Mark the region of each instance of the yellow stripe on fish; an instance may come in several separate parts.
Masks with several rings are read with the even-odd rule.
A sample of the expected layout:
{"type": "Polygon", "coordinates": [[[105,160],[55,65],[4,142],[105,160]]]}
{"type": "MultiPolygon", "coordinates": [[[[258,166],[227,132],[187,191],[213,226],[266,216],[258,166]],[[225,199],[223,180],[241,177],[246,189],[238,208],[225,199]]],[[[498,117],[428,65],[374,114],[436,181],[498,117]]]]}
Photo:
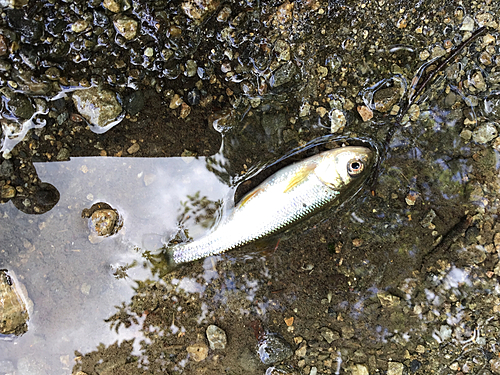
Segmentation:
{"type": "Polygon", "coordinates": [[[357,192],[370,175],[376,160],[376,153],[369,148],[357,146],[346,146],[323,152],[291,165],[280,170],[246,195],[228,216],[214,229],[203,237],[192,242],[173,246],[167,250],[167,256],[173,265],[187,262],[224,252],[282,230],[310,216],[325,207],[341,203],[357,192]]]}

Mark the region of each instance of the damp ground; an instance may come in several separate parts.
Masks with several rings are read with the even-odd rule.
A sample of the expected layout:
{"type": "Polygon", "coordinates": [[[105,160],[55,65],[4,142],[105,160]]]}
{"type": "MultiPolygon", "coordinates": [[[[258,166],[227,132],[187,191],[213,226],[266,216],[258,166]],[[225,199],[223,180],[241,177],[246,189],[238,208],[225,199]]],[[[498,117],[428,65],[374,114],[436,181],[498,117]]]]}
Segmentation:
{"type": "Polygon", "coordinates": [[[0,268],[14,273],[33,303],[26,334],[0,341],[0,374],[283,374],[499,374],[500,248],[498,149],[500,38],[498,5],[490,1],[455,4],[402,1],[354,2],[250,2],[245,3],[136,1],[9,1],[1,1],[0,60],[2,155],[0,162],[0,268]],[[201,237],[230,207],[234,193],[285,155],[328,133],[328,148],[366,140],[378,145],[382,160],[370,182],[352,199],[284,233],[234,251],[181,266],[173,271],[164,266],[161,247],[170,241],[201,237]],[[398,118],[412,92],[412,80],[436,68],[432,61],[450,53],[483,25],[487,29],[443,69],[402,118],[398,118]],[[120,214],[121,225],[110,237],[93,238],[83,211],[103,202],[120,214]],[[206,330],[212,324],[222,329],[228,339],[223,349],[211,349],[206,330]],[[265,342],[279,354],[264,365],[256,349],[265,342]]]}

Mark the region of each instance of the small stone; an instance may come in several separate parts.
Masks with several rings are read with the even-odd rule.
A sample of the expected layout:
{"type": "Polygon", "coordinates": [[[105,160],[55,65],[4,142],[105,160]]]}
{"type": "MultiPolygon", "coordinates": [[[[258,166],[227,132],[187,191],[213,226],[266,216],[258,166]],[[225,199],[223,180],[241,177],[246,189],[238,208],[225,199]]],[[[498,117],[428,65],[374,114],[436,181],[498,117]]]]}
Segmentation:
{"type": "Polygon", "coordinates": [[[227,339],[226,334],[222,329],[214,325],[209,325],[207,328],[206,333],[210,348],[213,350],[218,349],[225,349],[227,343],[227,339]]]}
{"type": "Polygon", "coordinates": [[[194,361],[199,362],[205,360],[208,354],[208,346],[204,343],[197,343],[187,347],[186,350],[194,361]]]}
{"type": "Polygon", "coordinates": [[[494,29],[498,28],[498,24],[495,20],[493,14],[492,14],[488,12],[483,12],[485,13],[480,13],[476,15],[476,19],[479,25],[482,26],[487,26],[494,29]]]}
{"type": "Polygon", "coordinates": [[[71,30],[76,33],[80,33],[87,29],[87,28],[89,25],[89,23],[87,21],[83,20],[78,20],[71,25],[71,30]]]}
{"type": "Polygon", "coordinates": [[[354,328],[351,326],[342,326],[341,329],[341,333],[343,338],[348,340],[354,337],[354,328]]]}
{"type": "Polygon", "coordinates": [[[189,59],[191,60],[187,60],[185,65],[186,67],[186,72],[185,72],[188,77],[194,77],[197,73],[198,66],[195,60],[189,59]]]}
{"type": "Polygon", "coordinates": [[[220,3],[220,0],[187,0],[181,4],[181,6],[187,16],[196,21],[200,22],[217,9],[220,3]]]}
{"type": "Polygon", "coordinates": [[[401,96],[401,89],[398,87],[390,87],[382,89],[376,91],[373,97],[373,103],[374,109],[382,113],[390,111],[395,104],[400,100],[401,96]]]}
{"type": "Polygon", "coordinates": [[[307,352],[307,345],[304,343],[300,348],[295,351],[295,355],[300,358],[305,357],[307,352]]]}
{"type": "Polygon", "coordinates": [[[7,39],[2,35],[0,35],[0,56],[3,56],[7,54],[8,52],[8,46],[7,39]]]}
{"type": "Polygon", "coordinates": [[[217,17],[217,21],[222,22],[228,21],[227,20],[231,14],[231,8],[228,6],[230,5],[225,5],[221,10],[218,15],[217,17]]]}
{"type": "Polygon", "coordinates": [[[90,294],[91,286],[89,284],[85,283],[83,283],[80,289],[81,293],[85,295],[89,295],[90,294]]]}
{"type": "Polygon", "coordinates": [[[140,146],[139,143],[134,143],[134,144],[130,146],[127,150],[128,153],[131,154],[138,152],[140,150],[140,146]]]}
{"type": "Polygon", "coordinates": [[[138,30],[138,22],[130,17],[121,14],[117,15],[113,21],[113,23],[117,32],[122,35],[125,39],[130,40],[134,38],[137,34],[138,30]]]}
{"type": "Polygon", "coordinates": [[[461,31],[473,31],[474,29],[474,21],[472,17],[468,16],[465,16],[463,20],[462,25],[460,28],[461,31]]]}
{"type": "Polygon", "coordinates": [[[369,373],[368,368],[364,365],[360,364],[356,364],[350,366],[351,375],[369,375],[369,373]]]}
{"type": "Polygon", "coordinates": [[[421,61],[425,61],[426,60],[430,57],[430,53],[426,50],[419,52],[419,58],[421,61]]]}
{"type": "Polygon", "coordinates": [[[418,346],[417,344],[416,351],[417,353],[421,354],[425,353],[425,348],[424,346],[419,344],[418,346]]]}
{"type": "Polygon", "coordinates": [[[91,225],[95,231],[98,236],[109,236],[113,231],[117,221],[118,221],[118,217],[117,213],[113,210],[105,209],[101,209],[103,210],[98,210],[93,213],[91,217],[91,225]]]}
{"type": "Polygon", "coordinates": [[[183,102],[183,101],[180,96],[181,95],[175,94],[172,98],[169,107],[171,109],[175,109],[179,107],[183,102]]]}
{"type": "Polygon", "coordinates": [[[291,57],[290,54],[290,47],[288,43],[283,40],[277,40],[274,47],[277,54],[277,56],[278,60],[285,61],[289,61],[291,57]]]}
{"type": "Polygon", "coordinates": [[[483,38],[483,44],[485,45],[494,44],[496,41],[495,36],[492,35],[488,33],[489,34],[484,35],[483,38]]]}
{"type": "Polygon", "coordinates": [[[98,133],[105,131],[118,123],[118,116],[122,113],[122,108],[117,99],[116,95],[113,91],[96,87],[91,87],[91,88],[75,91],[72,96],[73,101],[78,112],[88,121],[95,126],[92,130],[98,133]]]}
{"type": "Polygon", "coordinates": [[[430,209],[426,216],[422,219],[420,223],[422,227],[430,229],[435,229],[435,225],[432,222],[436,215],[435,211],[432,209],[430,209]]]}
{"type": "Polygon", "coordinates": [[[147,47],[144,51],[144,55],[147,57],[152,57],[154,54],[154,49],[151,47],[147,47]]]}
{"type": "Polygon", "coordinates": [[[446,51],[442,46],[438,45],[433,48],[431,52],[431,57],[432,59],[444,56],[446,53],[446,51]]]}
{"type": "Polygon", "coordinates": [[[412,104],[409,109],[408,112],[411,121],[416,121],[420,116],[420,107],[416,104],[412,104]]]}
{"type": "Polygon", "coordinates": [[[497,137],[498,133],[498,132],[494,123],[488,123],[479,126],[473,131],[472,136],[473,141],[477,143],[483,144],[487,143],[497,137]]]}
{"type": "Polygon", "coordinates": [[[404,370],[404,366],[402,363],[396,362],[388,362],[388,368],[387,375],[402,375],[404,370]]]}
{"type": "Polygon", "coordinates": [[[320,333],[321,335],[325,340],[329,344],[336,340],[340,338],[340,336],[338,332],[333,331],[330,329],[326,327],[322,327],[320,330],[320,333]]]}
{"type": "Polygon", "coordinates": [[[284,340],[280,335],[272,333],[266,333],[265,338],[260,344],[259,342],[258,353],[260,358],[263,363],[267,365],[271,365],[275,363],[280,362],[294,354],[289,343],[284,340]]]}
{"type": "Polygon", "coordinates": [[[188,103],[182,102],[181,106],[180,117],[182,119],[184,119],[188,117],[191,111],[191,107],[187,104],[188,103]]]}
{"type": "Polygon", "coordinates": [[[373,118],[373,112],[369,107],[365,106],[358,106],[357,109],[358,112],[364,122],[369,120],[373,118]]]}
{"type": "Polygon", "coordinates": [[[10,199],[15,197],[17,192],[15,188],[13,186],[9,185],[5,185],[1,187],[0,192],[0,198],[5,199],[10,199]]]}
{"type": "Polygon", "coordinates": [[[119,13],[121,10],[121,1],[117,0],[103,0],[102,6],[107,9],[114,13],[119,13]]]}
{"type": "Polygon", "coordinates": [[[301,105],[299,113],[299,117],[305,117],[309,115],[310,113],[310,107],[311,107],[309,103],[307,102],[305,102],[301,105]]]}
{"type": "Polygon", "coordinates": [[[325,78],[328,74],[328,69],[327,67],[319,66],[317,69],[318,76],[321,78],[325,78]]]}
{"type": "Polygon", "coordinates": [[[480,91],[484,91],[486,88],[487,87],[483,76],[481,72],[479,71],[477,71],[469,80],[469,81],[476,89],[480,91]]]}
{"type": "Polygon", "coordinates": [[[57,157],[56,155],[56,160],[61,161],[66,161],[70,159],[70,151],[66,148],[62,147],[58,152],[57,157]]]}
{"type": "Polygon", "coordinates": [[[492,359],[491,359],[489,363],[490,363],[490,367],[491,371],[495,374],[500,374],[500,358],[494,358],[492,359]]]}
{"type": "Polygon", "coordinates": [[[479,57],[479,61],[486,66],[491,65],[492,61],[491,55],[487,52],[482,52],[479,57]]]}
{"type": "Polygon", "coordinates": [[[461,133],[460,132],[460,136],[464,141],[469,142],[472,137],[472,131],[468,129],[463,129],[461,133]]]}
{"type": "Polygon", "coordinates": [[[23,119],[30,119],[35,112],[35,108],[31,102],[26,96],[18,94],[8,101],[7,105],[11,112],[14,116],[23,119]]]}
{"type": "Polygon", "coordinates": [[[298,68],[293,61],[288,61],[282,65],[276,70],[271,78],[271,87],[278,87],[288,83],[292,81],[298,72],[298,68]]]}
{"type": "Polygon", "coordinates": [[[329,114],[330,122],[330,129],[331,133],[335,133],[343,130],[347,122],[347,121],[343,112],[337,109],[333,109],[329,114]]]}
{"type": "Polygon", "coordinates": [[[385,291],[380,291],[376,294],[382,306],[386,308],[390,308],[399,305],[401,300],[400,298],[389,293],[385,291]]]}

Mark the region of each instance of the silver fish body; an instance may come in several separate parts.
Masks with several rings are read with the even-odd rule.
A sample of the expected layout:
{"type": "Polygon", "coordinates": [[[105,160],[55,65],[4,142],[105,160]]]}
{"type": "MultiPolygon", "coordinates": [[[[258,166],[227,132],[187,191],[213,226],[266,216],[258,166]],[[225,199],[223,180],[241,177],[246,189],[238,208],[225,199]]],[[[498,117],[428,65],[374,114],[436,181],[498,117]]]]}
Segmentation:
{"type": "Polygon", "coordinates": [[[340,203],[357,192],[368,177],[375,161],[375,153],[367,147],[349,146],[323,152],[289,166],[278,171],[249,193],[238,203],[230,214],[213,230],[203,237],[190,243],[180,244],[167,250],[169,261],[174,265],[222,253],[287,228],[291,225],[312,215],[326,206],[340,203]]]}

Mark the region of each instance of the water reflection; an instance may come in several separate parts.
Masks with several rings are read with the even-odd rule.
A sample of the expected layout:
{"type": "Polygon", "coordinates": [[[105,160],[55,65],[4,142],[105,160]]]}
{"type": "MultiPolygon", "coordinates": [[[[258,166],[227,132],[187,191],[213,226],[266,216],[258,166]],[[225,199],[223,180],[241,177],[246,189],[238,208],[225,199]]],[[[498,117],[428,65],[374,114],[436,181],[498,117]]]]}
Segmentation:
{"type": "Polygon", "coordinates": [[[132,340],[143,335],[140,330],[147,315],[143,309],[126,327],[110,324],[118,306],[140,295],[139,291],[158,280],[144,264],[143,254],[136,249],[155,250],[179,231],[179,221],[189,226],[189,235],[196,237],[205,232],[211,218],[217,210],[216,202],[226,199],[232,190],[206,169],[206,158],[171,158],[167,159],[119,158],[72,158],[69,162],[35,163],[38,176],[48,186],[53,186],[60,199],[54,207],[43,215],[29,215],[17,210],[11,203],[1,205],[0,236],[6,240],[0,253],[1,266],[15,271],[26,285],[30,299],[35,303],[29,331],[15,340],[16,345],[0,341],[0,360],[13,362],[21,374],[25,368],[34,368],[37,374],[69,373],[73,364],[74,350],[84,353],[93,349],[98,342],[108,345],[127,346],[130,342],[132,356],[140,353],[139,340],[132,340]],[[116,209],[123,218],[123,227],[115,234],[93,244],[89,239],[88,219],[82,218],[82,211],[99,202],[104,202],[116,209]]]}

